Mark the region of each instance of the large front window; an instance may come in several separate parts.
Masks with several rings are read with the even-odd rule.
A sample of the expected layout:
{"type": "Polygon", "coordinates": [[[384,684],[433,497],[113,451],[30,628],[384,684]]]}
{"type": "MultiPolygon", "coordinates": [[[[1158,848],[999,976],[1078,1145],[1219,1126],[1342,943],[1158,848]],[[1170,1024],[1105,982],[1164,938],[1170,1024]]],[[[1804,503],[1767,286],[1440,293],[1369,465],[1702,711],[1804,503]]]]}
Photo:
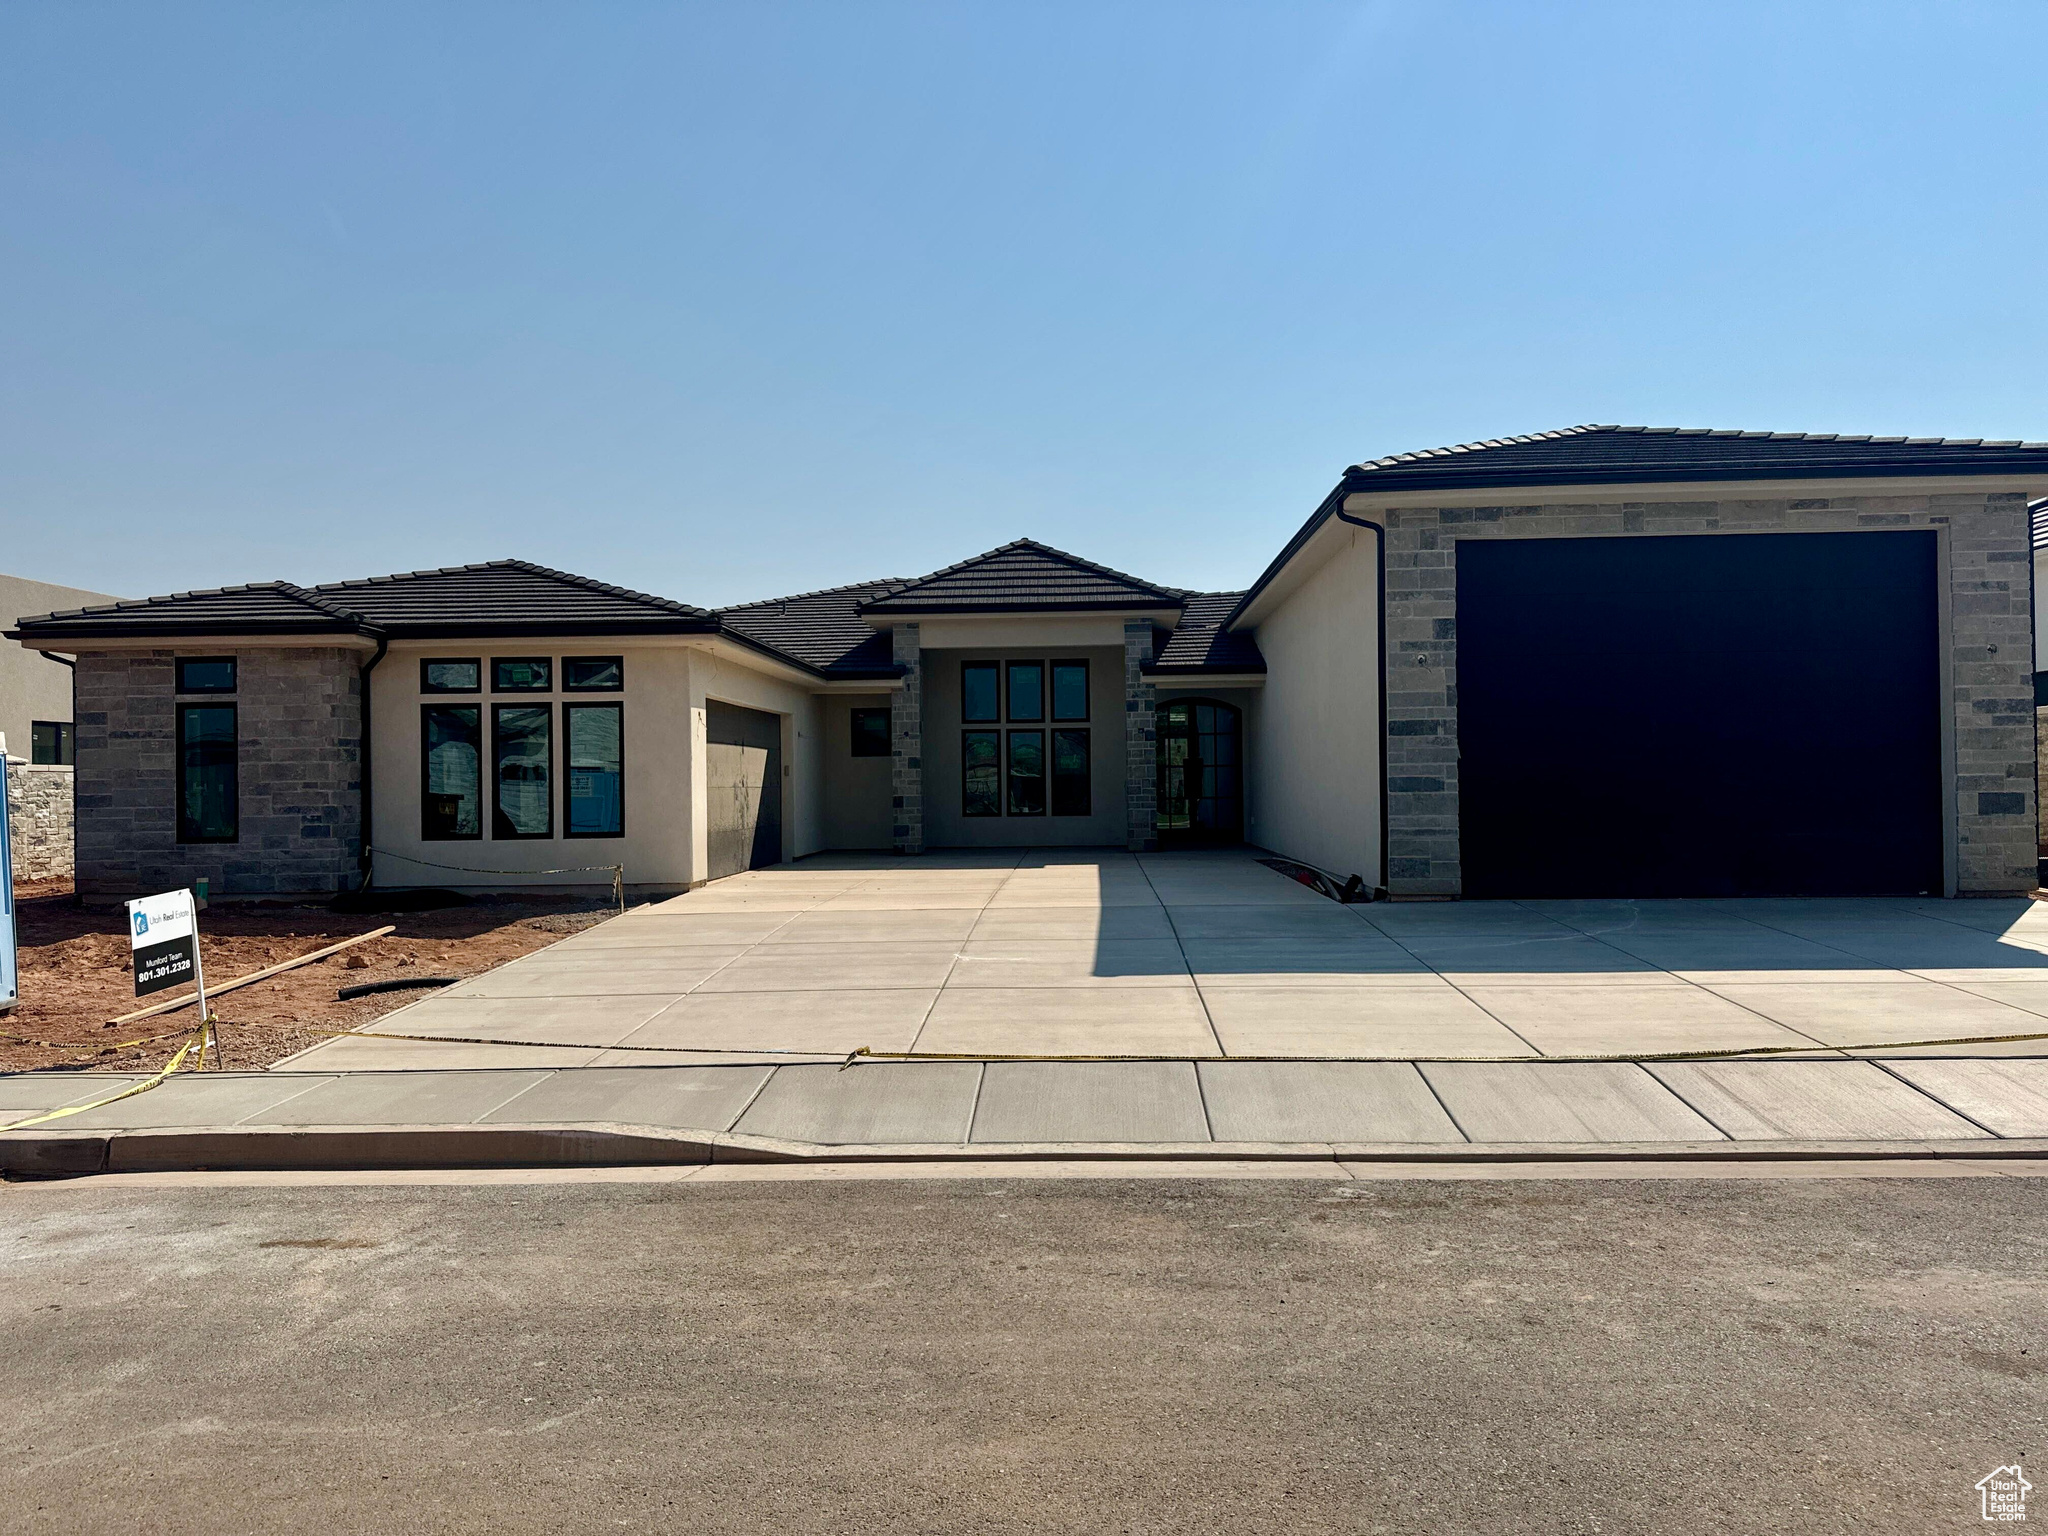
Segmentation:
{"type": "Polygon", "coordinates": [[[1088,663],[1084,660],[1024,660],[962,662],[960,704],[963,727],[962,736],[962,815],[968,817],[1062,817],[1092,815],[1092,767],[1088,663]],[[1041,726],[1049,718],[1057,722],[1080,722],[1079,726],[1048,731],[1041,726]],[[1023,729],[997,729],[1001,726],[1027,726],[1023,729]]]}
{"type": "Polygon", "coordinates": [[[494,802],[493,836],[500,839],[545,838],[552,835],[551,766],[551,706],[543,705],[493,705],[492,715],[494,802]]]}
{"type": "Polygon", "coordinates": [[[473,705],[425,705],[422,710],[423,781],[422,786],[422,839],[429,841],[477,839],[482,836],[481,709],[473,705]]]}
{"type": "Polygon", "coordinates": [[[567,751],[567,793],[564,818],[566,835],[573,837],[607,837],[623,835],[623,749],[622,706],[617,703],[565,705],[563,709],[567,751]]]}
{"type": "Polygon", "coordinates": [[[182,843],[230,843],[239,840],[237,709],[233,704],[190,704],[178,706],[180,769],[178,841],[182,843]]]}

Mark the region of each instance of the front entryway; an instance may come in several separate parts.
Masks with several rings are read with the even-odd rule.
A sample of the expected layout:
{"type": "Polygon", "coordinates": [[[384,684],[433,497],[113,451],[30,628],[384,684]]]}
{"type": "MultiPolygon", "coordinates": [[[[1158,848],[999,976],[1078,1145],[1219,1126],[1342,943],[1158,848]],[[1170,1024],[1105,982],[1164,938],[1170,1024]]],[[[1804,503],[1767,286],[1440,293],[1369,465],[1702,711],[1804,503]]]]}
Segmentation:
{"type": "Polygon", "coordinates": [[[1236,707],[1214,700],[1174,700],[1160,706],[1156,713],[1158,837],[1162,847],[1236,844],[1243,839],[1241,713],[1236,707]]]}
{"type": "Polygon", "coordinates": [[[1943,792],[1936,534],[1912,532],[1460,541],[1456,550],[1458,803],[1463,891],[1467,897],[1614,897],[1940,894],[1942,890],[1943,792]]]}
{"type": "Polygon", "coordinates": [[[708,879],[718,879],[750,869],[776,864],[782,860],[782,776],[781,723],[777,715],[715,702],[707,702],[707,757],[708,879]]]}

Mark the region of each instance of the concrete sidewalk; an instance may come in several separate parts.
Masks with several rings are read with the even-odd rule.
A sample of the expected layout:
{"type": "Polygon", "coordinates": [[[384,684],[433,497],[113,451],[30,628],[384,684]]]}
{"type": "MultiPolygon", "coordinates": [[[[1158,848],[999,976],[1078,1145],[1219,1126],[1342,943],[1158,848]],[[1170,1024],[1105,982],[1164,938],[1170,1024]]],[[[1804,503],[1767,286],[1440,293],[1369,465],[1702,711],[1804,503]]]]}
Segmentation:
{"type": "MultiPolygon", "coordinates": [[[[186,1074],[126,1100],[0,1136],[0,1166],[22,1172],[191,1168],[606,1165],[799,1159],[1072,1157],[1337,1159],[1883,1157],[1945,1155],[1972,1158],[2048,1155],[2048,1057],[1924,1060],[1800,1059],[1698,1063],[961,1062],[507,1069],[334,1073],[186,1074]]],[[[123,1085],[109,1076],[25,1074],[0,1079],[0,1121],[99,1099],[123,1085]]]]}

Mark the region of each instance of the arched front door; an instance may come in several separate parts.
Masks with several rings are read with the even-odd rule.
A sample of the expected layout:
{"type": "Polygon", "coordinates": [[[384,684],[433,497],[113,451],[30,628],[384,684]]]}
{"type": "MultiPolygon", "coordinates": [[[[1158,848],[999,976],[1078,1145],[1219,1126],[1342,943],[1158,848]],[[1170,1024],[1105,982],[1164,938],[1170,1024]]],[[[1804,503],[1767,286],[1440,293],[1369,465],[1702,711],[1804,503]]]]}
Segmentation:
{"type": "Polygon", "coordinates": [[[1241,842],[1243,833],[1241,712],[1231,705],[1206,699],[1183,699],[1160,705],[1156,717],[1157,773],[1157,830],[1162,846],[1241,842]]]}

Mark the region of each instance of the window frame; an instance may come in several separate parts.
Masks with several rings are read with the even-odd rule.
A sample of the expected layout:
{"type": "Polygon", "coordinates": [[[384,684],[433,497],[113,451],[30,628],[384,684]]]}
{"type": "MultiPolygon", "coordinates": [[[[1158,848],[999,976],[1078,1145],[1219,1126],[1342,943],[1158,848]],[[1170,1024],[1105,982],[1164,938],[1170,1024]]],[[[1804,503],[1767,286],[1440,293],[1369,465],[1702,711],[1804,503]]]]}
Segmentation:
{"type": "Polygon", "coordinates": [[[963,661],[960,665],[960,717],[962,725],[1000,725],[1003,720],[1003,679],[1001,662],[991,661],[963,661]],[[985,716],[969,714],[968,707],[967,676],[969,672],[985,669],[992,674],[993,713],[985,716]]]}
{"type": "Polygon", "coordinates": [[[239,843],[239,711],[237,702],[202,702],[176,705],[177,755],[176,814],[176,842],[181,845],[229,845],[239,843]],[[185,760],[187,750],[186,721],[190,714],[202,710],[227,710],[231,722],[228,800],[231,830],[227,835],[194,835],[187,815],[187,775],[189,768],[185,760]]]}
{"type": "Polygon", "coordinates": [[[487,821],[484,784],[488,770],[486,764],[488,754],[482,700],[466,703],[429,703],[420,705],[420,841],[425,842],[467,842],[484,840],[487,821]],[[428,743],[428,716],[434,712],[462,709],[475,711],[477,768],[478,829],[472,834],[454,833],[442,834],[428,831],[427,807],[431,782],[428,743]]]}
{"type": "Polygon", "coordinates": [[[626,835],[626,753],[623,723],[623,699],[561,704],[561,731],[563,770],[562,797],[562,838],[578,840],[622,838],[626,835]],[[571,711],[611,711],[618,717],[618,822],[615,829],[602,831],[575,831],[572,826],[570,804],[572,790],[571,777],[576,770],[573,761],[574,744],[570,716],[571,711]]]}
{"type": "Polygon", "coordinates": [[[494,656],[490,657],[491,673],[491,686],[489,691],[493,694],[550,694],[556,691],[555,684],[554,657],[523,655],[525,656],[494,656]],[[502,666],[522,663],[541,666],[544,670],[544,681],[537,685],[504,685],[500,683],[498,669],[502,666]]]}
{"type": "Polygon", "coordinates": [[[174,658],[174,692],[179,695],[216,696],[237,694],[239,677],[238,656],[232,655],[178,656],[174,658]],[[229,668],[229,681],[226,686],[198,686],[187,681],[187,669],[194,665],[223,665],[229,668]]]}
{"type": "Polygon", "coordinates": [[[1046,728],[1042,725],[1028,725],[1024,727],[1005,730],[1002,755],[1003,814],[1006,818],[1023,819],[1039,819],[1049,815],[1050,766],[1046,756],[1046,728]],[[1041,804],[1037,810],[1019,810],[1014,808],[1014,785],[1018,775],[1014,773],[1015,743],[1021,737],[1036,737],[1039,756],[1039,772],[1037,776],[1041,804]]]}
{"type": "Polygon", "coordinates": [[[892,711],[889,706],[851,706],[849,710],[849,757],[865,759],[888,758],[893,757],[893,728],[892,711]],[[863,737],[856,724],[858,716],[882,716],[881,746],[879,751],[862,749],[863,737]]]}
{"type": "Polygon", "coordinates": [[[963,819],[1000,819],[1004,813],[1004,750],[1001,729],[992,727],[964,729],[961,734],[961,786],[963,819]],[[970,810],[969,775],[972,766],[968,746],[968,738],[978,735],[992,737],[994,741],[993,764],[995,775],[995,784],[991,810],[970,810]]]}
{"type": "Polygon", "coordinates": [[[566,693],[624,693],[624,659],[623,655],[602,656],[562,656],[559,661],[561,671],[559,691],[566,693]],[[570,668],[579,664],[611,665],[617,669],[619,682],[610,685],[578,684],[570,682],[570,668]]]}
{"type": "Polygon", "coordinates": [[[1051,724],[1073,724],[1086,725],[1092,721],[1092,683],[1087,658],[1073,659],[1051,659],[1046,663],[1047,673],[1047,721],[1051,724]],[[1082,712],[1076,716],[1058,714],[1058,672],[1064,668],[1079,668],[1082,681],[1082,712]]]}
{"type": "Polygon", "coordinates": [[[549,841],[555,837],[555,791],[556,787],[554,709],[550,702],[542,701],[523,703],[492,703],[489,745],[491,841],[549,841]],[[547,757],[547,828],[540,832],[500,832],[502,778],[500,773],[499,742],[501,712],[512,709],[540,711],[548,726],[547,757]]]}
{"type": "Polygon", "coordinates": [[[41,721],[31,720],[30,761],[32,765],[55,766],[76,766],[76,723],[67,721],[41,721]],[[46,757],[38,734],[46,730],[51,733],[51,749],[55,755],[46,757]]]}
{"type": "Polygon", "coordinates": [[[1062,728],[1051,728],[1046,770],[1048,816],[1056,817],[1092,817],[1092,786],[1093,770],[1091,730],[1070,725],[1062,728]],[[1083,770],[1080,776],[1080,796],[1079,809],[1062,809],[1060,795],[1061,776],[1058,771],[1059,753],[1058,739],[1063,736],[1080,738],[1082,748],[1083,770]]]}
{"type": "Polygon", "coordinates": [[[1005,723],[1016,723],[1042,726],[1046,723],[1048,664],[1043,658],[1005,659],[1002,674],[1004,715],[1005,723]],[[1037,675],[1035,712],[1027,715],[1019,712],[1016,706],[1015,673],[1018,668],[1035,668],[1037,675]]]}
{"type": "Polygon", "coordinates": [[[438,657],[420,659],[420,693],[433,695],[481,695],[484,691],[484,660],[480,657],[438,657]],[[477,682],[471,687],[452,687],[430,682],[429,669],[437,666],[471,666],[476,668],[477,682]]]}

